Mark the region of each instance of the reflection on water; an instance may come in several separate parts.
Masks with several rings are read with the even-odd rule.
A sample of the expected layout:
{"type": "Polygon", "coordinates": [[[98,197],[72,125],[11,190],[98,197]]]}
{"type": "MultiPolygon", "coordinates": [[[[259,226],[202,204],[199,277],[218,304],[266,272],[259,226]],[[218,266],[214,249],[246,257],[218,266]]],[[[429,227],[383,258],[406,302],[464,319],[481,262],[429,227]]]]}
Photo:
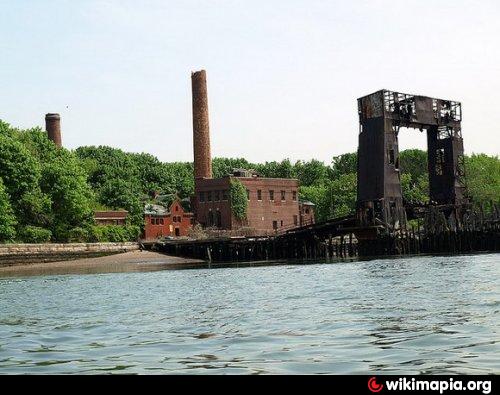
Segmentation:
{"type": "Polygon", "coordinates": [[[500,299],[499,254],[473,256],[408,258],[322,265],[262,267],[230,269],[54,276],[0,279],[0,373],[344,373],[500,373],[499,321],[500,299]]]}

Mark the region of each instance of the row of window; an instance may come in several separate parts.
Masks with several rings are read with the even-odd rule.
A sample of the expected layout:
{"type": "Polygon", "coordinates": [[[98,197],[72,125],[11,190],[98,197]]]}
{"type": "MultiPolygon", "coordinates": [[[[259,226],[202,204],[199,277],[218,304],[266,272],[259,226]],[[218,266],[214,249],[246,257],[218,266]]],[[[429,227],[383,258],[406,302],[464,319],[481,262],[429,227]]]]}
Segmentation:
{"type": "MultiPolygon", "coordinates": [[[[199,192],[199,202],[225,201],[229,200],[228,199],[228,193],[227,189],[222,191],[215,191],[199,192]]],[[[269,190],[268,193],[270,202],[275,200],[275,190],[269,190]]],[[[285,190],[281,190],[280,195],[281,201],[286,201],[286,196],[287,194],[285,190]]],[[[258,189],[257,192],[257,200],[262,202],[262,190],[258,189]]],[[[297,191],[292,191],[292,200],[297,202],[297,191]]],[[[251,200],[250,190],[246,190],[248,200],[251,200]]]]}
{"type": "MultiPolygon", "coordinates": [[[[154,225],[164,225],[164,219],[162,218],[151,218],[151,224],[154,225]]],[[[173,223],[178,222],[178,223],[182,222],[182,217],[180,216],[173,216],[172,219],[173,223]]]]}
{"type": "Polygon", "coordinates": [[[199,201],[202,202],[209,201],[207,202],[218,201],[227,201],[228,199],[228,193],[227,189],[222,191],[214,191],[200,192],[199,195],[199,201]]]}

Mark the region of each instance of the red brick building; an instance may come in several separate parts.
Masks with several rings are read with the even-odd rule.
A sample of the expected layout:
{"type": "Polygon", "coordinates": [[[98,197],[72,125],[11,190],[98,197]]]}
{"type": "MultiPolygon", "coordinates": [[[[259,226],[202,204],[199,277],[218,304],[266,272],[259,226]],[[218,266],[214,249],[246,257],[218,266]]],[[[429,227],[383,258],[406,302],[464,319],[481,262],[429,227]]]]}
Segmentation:
{"type": "Polygon", "coordinates": [[[128,211],[124,210],[118,210],[116,211],[94,211],[94,218],[96,225],[126,225],[126,220],[128,216],[128,211]]]}
{"type": "Polygon", "coordinates": [[[300,225],[300,217],[298,199],[298,180],[293,179],[263,178],[255,176],[246,176],[232,175],[217,179],[197,179],[195,183],[196,196],[193,202],[197,220],[202,226],[230,230],[238,229],[243,227],[252,229],[256,235],[270,231],[293,228],[300,225]],[[230,186],[232,178],[240,181],[246,189],[248,202],[247,218],[241,221],[233,216],[230,198],[230,186]]]}
{"type": "Polygon", "coordinates": [[[172,236],[176,237],[183,236],[187,236],[192,225],[193,221],[193,213],[185,212],[179,200],[175,200],[171,205],[169,210],[162,206],[151,204],[146,205],[144,215],[145,221],[145,225],[143,238],[146,240],[152,240],[167,236],[172,236]]]}

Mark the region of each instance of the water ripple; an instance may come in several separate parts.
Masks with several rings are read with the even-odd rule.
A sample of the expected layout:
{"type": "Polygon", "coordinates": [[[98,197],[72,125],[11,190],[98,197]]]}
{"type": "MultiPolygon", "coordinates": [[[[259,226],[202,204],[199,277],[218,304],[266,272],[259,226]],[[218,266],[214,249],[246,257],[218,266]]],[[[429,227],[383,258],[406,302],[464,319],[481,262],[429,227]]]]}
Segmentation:
{"type": "Polygon", "coordinates": [[[261,267],[230,269],[30,277],[0,280],[0,373],[106,373],[110,374],[205,373],[251,374],[312,373],[457,374],[500,373],[500,337],[499,333],[500,287],[499,253],[473,256],[406,258],[330,264],[261,267]]]}

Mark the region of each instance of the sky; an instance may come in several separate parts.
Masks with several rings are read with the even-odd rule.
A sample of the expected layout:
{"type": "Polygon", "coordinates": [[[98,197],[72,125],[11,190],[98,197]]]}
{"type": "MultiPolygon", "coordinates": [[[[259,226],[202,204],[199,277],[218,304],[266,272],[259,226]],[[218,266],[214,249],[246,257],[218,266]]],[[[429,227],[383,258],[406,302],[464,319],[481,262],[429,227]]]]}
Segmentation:
{"type": "MultiPolygon", "coordinates": [[[[496,0],[468,1],[386,1],[254,0],[250,1],[136,0],[0,0],[0,119],[20,128],[44,127],[44,113],[57,112],[61,114],[63,145],[70,149],[91,145],[108,145],[132,152],[148,152],[163,161],[192,161],[191,71],[207,70],[212,153],[214,157],[244,157],[252,162],[318,159],[329,164],[333,156],[356,151],[358,140],[357,98],[381,89],[461,101],[463,106],[462,129],[466,153],[500,154],[500,3],[496,0]]],[[[425,133],[410,129],[400,133],[400,149],[426,147],[425,133]]]]}

